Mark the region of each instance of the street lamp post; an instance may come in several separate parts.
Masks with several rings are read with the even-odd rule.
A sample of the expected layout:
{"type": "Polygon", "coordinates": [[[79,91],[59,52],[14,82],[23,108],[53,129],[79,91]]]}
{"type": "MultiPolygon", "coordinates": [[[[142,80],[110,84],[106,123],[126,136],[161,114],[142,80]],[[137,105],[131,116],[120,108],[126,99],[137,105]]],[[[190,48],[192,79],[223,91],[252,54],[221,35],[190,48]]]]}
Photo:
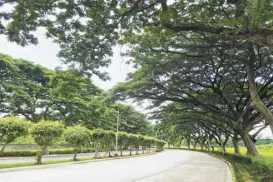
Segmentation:
{"type": "Polygon", "coordinates": [[[118,109],[117,122],[116,135],[116,152],[115,156],[118,156],[118,138],[119,124],[119,107],[118,109]]]}

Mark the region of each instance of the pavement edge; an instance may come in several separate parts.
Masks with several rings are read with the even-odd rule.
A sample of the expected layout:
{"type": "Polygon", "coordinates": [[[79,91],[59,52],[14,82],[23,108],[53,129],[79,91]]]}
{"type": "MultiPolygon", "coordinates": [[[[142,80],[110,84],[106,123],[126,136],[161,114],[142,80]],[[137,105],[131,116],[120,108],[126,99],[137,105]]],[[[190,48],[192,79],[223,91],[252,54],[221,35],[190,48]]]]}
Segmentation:
{"type": "Polygon", "coordinates": [[[154,155],[160,153],[158,152],[154,152],[156,153],[146,154],[142,154],[130,156],[122,157],[105,158],[99,159],[95,159],[83,161],[75,161],[77,162],[70,161],[72,162],[67,162],[56,164],[48,164],[36,166],[34,166],[18,167],[12,168],[0,169],[0,173],[10,172],[21,171],[36,169],[40,169],[51,168],[58,167],[66,165],[77,164],[90,163],[95,162],[99,162],[113,160],[123,159],[132,158],[142,157],[154,155]]]}
{"type": "MultiPolygon", "coordinates": [[[[232,177],[231,175],[232,181],[233,182],[237,182],[235,175],[234,176],[235,172],[234,169],[231,163],[225,159],[216,155],[214,155],[211,153],[208,154],[219,159],[225,162],[229,169],[230,169],[231,173],[232,177]]],[[[228,176],[227,178],[226,182],[228,180],[228,176]]]]}

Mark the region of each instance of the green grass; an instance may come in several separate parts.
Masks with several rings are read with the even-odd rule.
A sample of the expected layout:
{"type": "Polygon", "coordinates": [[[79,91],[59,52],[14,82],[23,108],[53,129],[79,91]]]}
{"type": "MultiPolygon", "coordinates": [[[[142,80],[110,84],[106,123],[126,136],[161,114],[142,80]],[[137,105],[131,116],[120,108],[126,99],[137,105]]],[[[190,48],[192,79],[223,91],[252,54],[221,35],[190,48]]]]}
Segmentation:
{"type": "MultiPolygon", "coordinates": [[[[256,146],[259,153],[262,157],[272,158],[273,160],[273,144],[266,144],[268,145],[264,145],[256,146]]],[[[240,147],[241,154],[244,155],[246,154],[247,150],[245,147],[240,147]]],[[[229,153],[234,153],[234,148],[228,148],[225,150],[229,153]]]]}
{"type": "MultiPolygon", "coordinates": [[[[63,160],[49,161],[42,162],[42,164],[36,164],[32,162],[24,163],[5,164],[0,164],[0,169],[15,168],[22,167],[35,166],[39,166],[53,164],[59,164],[64,163],[75,162],[71,159],[67,160],[63,160]]],[[[82,161],[84,161],[99,160],[95,158],[81,158],[76,161],[77,162],[82,161]]],[[[152,151],[149,153],[139,153],[138,155],[134,154],[131,156],[135,156],[150,155],[155,153],[157,152],[152,151]]],[[[99,159],[116,158],[121,158],[121,157],[106,157],[102,158],[99,159]]],[[[124,156],[123,154],[122,158],[124,157],[130,157],[130,155],[129,154],[125,154],[124,156]]]]}

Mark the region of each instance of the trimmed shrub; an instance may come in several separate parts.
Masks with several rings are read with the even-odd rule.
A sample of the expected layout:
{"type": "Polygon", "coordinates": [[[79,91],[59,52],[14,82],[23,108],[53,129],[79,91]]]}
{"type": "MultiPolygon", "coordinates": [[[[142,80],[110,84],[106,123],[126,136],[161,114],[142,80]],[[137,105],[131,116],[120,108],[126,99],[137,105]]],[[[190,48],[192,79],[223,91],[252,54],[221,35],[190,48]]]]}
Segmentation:
{"type": "Polygon", "coordinates": [[[139,135],[132,134],[128,134],[128,138],[127,142],[130,147],[130,154],[128,155],[132,155],[132,147],[136,145],[137,144],[138,136],[139,135]]]}
{"type": "Polygon", "coordinates": [[[74,127],[69,127],[69,128],[65,130],[64,135],[65,140],[73,146],[74,155],[73,160],[76,161],[77,159],[77,154],[81,147],[81,146],[86,144],[89,143],[90,139],[90,132],[86,127],[78,126],[72,126],[74,127]]]}
{"type": "Polygon", "coordinates": [[[0,152],[0,157],[26,157],[33,156],[37,155],[37,151],[35,150],[30,150],[28,151],[22,150],[18,151],[5,151],[1,153],[0,152]]]}
{"type": "Polygon", "coordinates": [[[63,125],[60,124],[56,122],[48,121],[42,121],[38,123],[37,123],[31,127],[30,132],[36,143],[39,145],[40,149],[40,150],[37,151],[37,163],[40,164],[41,164],[41,162],[42,156],[48,146],[52,145],[57,139],[57,138],[61,136],[64,129],[63,125]]]}
{"type": "Polygon", "coordinates": [[[6,145],[16,140],[17,137],[23,136],[27,134],[28,128],[29,126],[27,121],[16,117],[8,117],[4,118],[1,118],[0,121],[0,143],[3,143],[4,145],[0,151],[0,153],[4,151],[6,145]]]}
{"type": "Polygon", "coordinates": [[[120,151],[120,155],[123,156],[122,150],[123,146],[124,148],[127,143],[128,145],[128,133],[124,132],[118,132],[118,142],[120,151]]]}
{"type": "MultiPolygon", "coordinates": [[[[37,154],[37,150],[14,150],[16,151],[11,150],[9,151],[5,151],[1,153],[0,152],[0,157],[27,157],[36,156],[37,154]]],[[[55,154],[74,154],[74,149],[72,148],[61,148],[57,149],[50,149],[49,152],[50,155],[55,154]]],[[[95,152],[95,149],[93,148],[87,148],[83,149],[83,153],[90,153],[95,152]]],[[[104,149],[102,150],[99,151],[101,152],[106,152],[106,150],[104,149]]],[[[81,150],[77,151],[80,152],[80,151],[81,150]]]]}

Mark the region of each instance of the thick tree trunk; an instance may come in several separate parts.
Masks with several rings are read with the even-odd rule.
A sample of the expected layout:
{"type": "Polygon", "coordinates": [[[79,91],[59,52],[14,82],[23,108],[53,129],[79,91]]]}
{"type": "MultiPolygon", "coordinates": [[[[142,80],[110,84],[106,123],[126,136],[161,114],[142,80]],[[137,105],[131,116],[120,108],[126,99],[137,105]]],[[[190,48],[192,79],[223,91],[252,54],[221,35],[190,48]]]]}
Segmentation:
{"type": "Polygon", "coordinates": [[[42,147],[37,153],[36,159],[37,163],[37,164],[41,164],[42,162],[42,157],[45,152],[47,147],[42,147]]]}
{"type": "Polygon", "coordinates": [[[120,156],[123,156],[122,147],[120,151],[120,156]]]}
{"type": "Polygon", "coordinates": [[[241,133],[240,131],[240,135],[247,149],[248,153],[248,155],[255,156],[253,157],[258,157],[260,156],[256,148],[249,135],[247,132],[242,131],[241,133]]]}
{"type": "Polygon", "coordinates": [[[240,154],[240,150],[238,142],[238,136],[239,135],[235,134],[232,140],[234,147],[234,151],[236,154],[240,154]]]}
{"type": "Polygon", "coordinates": [[[252,105],[266,120],[269,124],[270,125],[272,134],[273,134],[273,114],[270,109],[266,107],[266,106],[261,100],[257,92],[257,88],[256,88],[254,71],[255,55],[252,44],[249,44],[248,47],[250,58],[247,64],[248,73],[247,73],[249,85],[249,90],[251,97],[252,101],[252,105]]]}
{"type": "Polygon", "coordinates": [[[188,149],[190,149],[190,143],[191,142],[187,141],[188,149]]]}
{"type": "Polygon", "coordinates": [[[131,157],[132,153],[132,146],[130,146],[130,152],[129,154],[131,157]]]}
{"type": "Polygon", "coordinates": [[[204,148],[204,147],[203,143],[200,144],[201,150],[205,149],[204,148]]]}
{"type": "Polygon", "coordinates": [[[170,143],[168,143],[168,149],[170,149],[170,143]]]}

